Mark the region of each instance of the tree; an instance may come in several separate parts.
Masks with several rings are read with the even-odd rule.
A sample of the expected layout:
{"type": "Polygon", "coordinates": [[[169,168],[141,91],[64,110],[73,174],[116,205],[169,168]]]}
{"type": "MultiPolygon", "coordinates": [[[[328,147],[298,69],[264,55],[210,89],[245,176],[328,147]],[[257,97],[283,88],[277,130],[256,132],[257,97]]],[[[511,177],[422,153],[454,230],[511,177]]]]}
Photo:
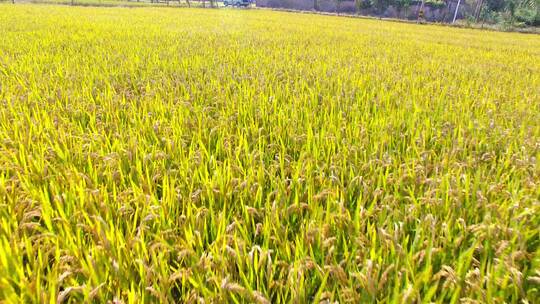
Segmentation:
{"type": "Polygon", "coordinates": [[[356,0],[356,8],[358,11],[362,9],[368,9],[372,7],[373,5],[371,1],[372,0],[356,0]]]}
{"type": "Polygon", "coordinates": [[[517,5],[516,1],[511,0],[506,2],[506,8],[510,15],[510,22],[513,24],[515,20],[515,12],[517,8],[518,4],[517,5]]]}
{"type": "Polygon", "coordinates": [[[336,11],[338,14],[341,10],[341,3],[345,0],[335,0],[336,2],[336,11]]]}
{"type": "Polygon", "coordinates": [[[444,11],[443,9],[443,14],[442,14],[440,22],[446,22],[448,14],[449,11],[451,10],[452,2],[451,0],[443,0],[443,1],[445,4],[446,9],[444,11]]]}
{"type": "Polygon", "coordinates": [[[425,0],[422,0],[421,3],[419,10],[418,8],[417,18],[417,22],[421,22],[424,18],[424,12],[425,0]]]}
{"type": "Polygon", "coordinates": [[[484,0],[478,0],[477,3],[474,14],[475,22],[478,22],[479,20],[482,9],[483,8],[484,0]]]}
{"type": "Polygon", "coordinates": [[[390,0],[373,0],[374,5],[377,10],[377,11],[379,14],[383,14],[384,12],[388,7],[390,3],[390,0]]]}
{"type": "Polygon", "coordinates": [[[486,0],[485,4],[486,3],[488,10],[496,12],[500,12],[504,10],[506,6],[506,2],[509,1],[513,1],[511,0],[486,0]]]}
{"type": "Polygon", "coordinates": [[[533,26],[540,25],[540,0],[509,0],[508,7],[510,14],[511,14],[512,22],[517,21],[523,24],[533,26]]]}
{"type": "Polygon", "coordinates": [[[400,18],[401,18],[401,13],[403,9],[408,9],[411,3],[411,0],[395,0],[394,4],[396,8],[397,12],[397,17],[400,18]]]}

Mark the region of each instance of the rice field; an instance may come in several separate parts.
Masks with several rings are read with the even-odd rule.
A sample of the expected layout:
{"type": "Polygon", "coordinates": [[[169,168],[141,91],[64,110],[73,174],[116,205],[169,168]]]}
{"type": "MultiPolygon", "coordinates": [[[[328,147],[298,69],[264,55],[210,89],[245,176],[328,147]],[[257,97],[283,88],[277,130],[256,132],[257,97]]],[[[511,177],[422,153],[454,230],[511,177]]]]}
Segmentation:
{"type": "Polygon", "coordinates": [[[257,10],[222,10],[147,8],[97,8],[0,4],[0,303],[539,303],[540,287],[540,36],[257,10]]]}

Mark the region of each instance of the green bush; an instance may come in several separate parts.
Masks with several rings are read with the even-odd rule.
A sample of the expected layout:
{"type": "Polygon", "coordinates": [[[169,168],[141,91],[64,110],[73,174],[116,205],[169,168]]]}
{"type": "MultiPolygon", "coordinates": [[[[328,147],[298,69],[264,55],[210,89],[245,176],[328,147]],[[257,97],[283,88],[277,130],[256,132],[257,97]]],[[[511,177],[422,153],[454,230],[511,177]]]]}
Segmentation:
{"type": "Polygon", "coordinates": [[[533,9],[521,7],[522,8],[518,8],[515,12],[515,17],[516,21],[524,23],[527,25],[531,25],[536,26],[540,25],[540,14],[538,10],[539,9],[533,9]]]}

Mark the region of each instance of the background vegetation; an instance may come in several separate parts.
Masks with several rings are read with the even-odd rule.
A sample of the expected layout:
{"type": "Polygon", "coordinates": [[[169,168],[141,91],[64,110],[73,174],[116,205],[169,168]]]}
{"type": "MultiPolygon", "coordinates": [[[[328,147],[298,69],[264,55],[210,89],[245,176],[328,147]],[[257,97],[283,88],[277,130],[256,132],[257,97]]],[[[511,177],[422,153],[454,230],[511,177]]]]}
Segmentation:
{"type": "MultiPolygon", "coordinates": [[[[353,13],[364,15],[380,16],[405,19],[423,19],[421,11],[428,9],[441,11],[429,18],[429,21],[449,23],[454,21],[453,17],[457,9],[457,19],[468,25],[473,23],[485,25],[494,24],[501,25],[503,29],[540,25],[540,0],[253,0],[253,2],[262,7],[302,9],[308,8],[315,11],[330,11],[353,13]],[[321,2],[331,2],[331,6],[322,7],[321,2]]],[[[171,6],[194,7],[209,7],[214,8],[223,6],[222,1],[216,0],[0,0],[0,2],[43,3],[48,3],[97,6],[171,6]]]]}

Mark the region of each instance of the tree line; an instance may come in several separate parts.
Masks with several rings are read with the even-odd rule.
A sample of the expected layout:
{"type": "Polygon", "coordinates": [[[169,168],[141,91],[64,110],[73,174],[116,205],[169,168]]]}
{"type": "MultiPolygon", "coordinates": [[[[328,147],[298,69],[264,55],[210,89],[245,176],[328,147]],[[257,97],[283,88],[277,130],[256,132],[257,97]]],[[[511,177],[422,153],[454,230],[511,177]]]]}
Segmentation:
{"type": "MultiPolygon", "coordinates": [[[[479,23],[506,24],[514,26],[540,26],[540,0],[304,0],[313,1],[312,8],[317,11],[321,10],[321,2],[335,2],[335,10],[340,13],[343,4],[349,4],[350,12],[350,3],[354,3],[354,12],[359,13],[369,12],[369,14],[382,16],[391,8],[395,13],[390,17],[401,18],[416,18],[420,21],[423,17],[424,10],[428,7],[432,9],[440,9],[444,13],[430,21],[449,22],[454,22],[460,11],[459,16],[469,22],[479,23]]],[[[181,6],[218,7],[221,0],[116,0],[120,2],[124,1],[135,2],[166,3],[167,4],[176,2],[181,6]]],[[[288,0],[265,0],[266,6],[275,7],[295,8],[294,3],[288,0]]],[[[74,4],[77,0],[67,0],[74,4]]],[[[17,0],[8,0],[15,4],[17,0]]],[[[97,4],[102,0],[96,0],[97,4]]]]}
{"type": "MultiPolygon", "coordinates": [[[[433,21],[447,22],[451,22],[455,21],[458,11],[460,12],[459,16],[469,22],[482,23],[505,23],[517,26],[521,25],[532,26],[540,26],[540,0],[417,0],[353,0],[355,4],[356,12],[370,11],[374,15],[383,15],[390,7],[397,13],[391,17],[402,18],[406,18],[412,16],[420,20],[423,18],[423,12],[428,6],[433,9],[440,9],[444,12],[439,19],[433,21]],[[413,12],[409,11],[413,7],[413,12]]],[[[336,3],[336,11],[339,12],[344,3],[352,1],[350,0],[334,0],[336,3]]],[[[314,10],[320,10],[320,5],[322,0],[314,0],[314,10]]]]}

